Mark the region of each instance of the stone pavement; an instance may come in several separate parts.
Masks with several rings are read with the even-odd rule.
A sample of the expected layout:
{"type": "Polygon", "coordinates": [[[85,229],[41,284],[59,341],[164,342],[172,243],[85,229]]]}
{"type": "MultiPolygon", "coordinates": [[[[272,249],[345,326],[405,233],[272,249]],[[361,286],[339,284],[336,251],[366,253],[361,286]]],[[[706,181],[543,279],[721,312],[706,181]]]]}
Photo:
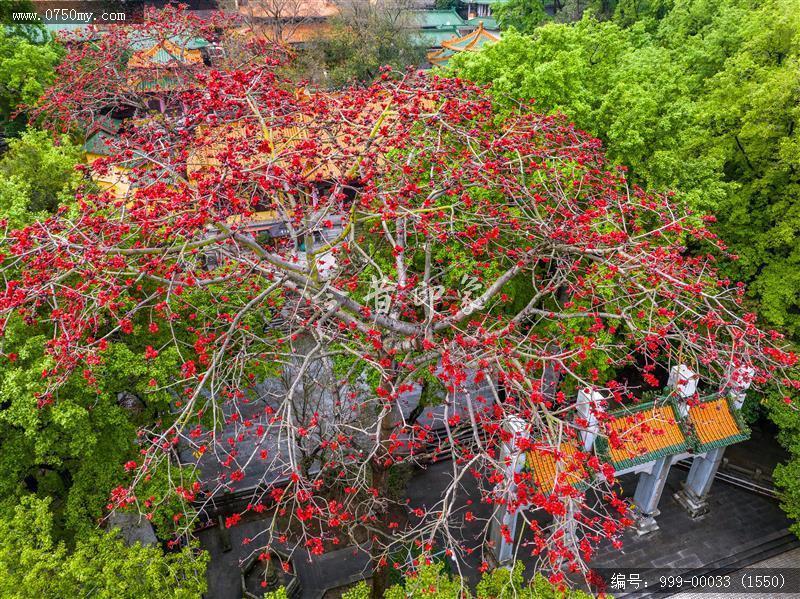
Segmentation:
{"type": "MultiPolygon", "coordinates": [[[[694,569],[723,560],[745,547],[753,547],[785,533],[790,524],[775,501],[718,481],[712,487],[710,498],[711,511],[699,520],[692,520],[671,497],[686,476],[686,471],[673,467],[660,503],[659,531],[639,538],[632,531],[626,535],[623,548],[617,551],[610,547],[601,548],[592,564],[598,568],[634,568],[646,570],[656,568],[694,569]]],[[[238,561],[250,552],[241,542],[244,537],[254,537],[262,525],[256,521],[244,523],[230,530],[233,551],[222,553],[217,529],[201,532],[201,542],[213,557],[208,571],[209,587],[208,599],[236,599],[240,598],[238,561]]],[[[314,598],[322,589],[341,585],[356,578],[366,569],[366,555],[362,552],[355,555],[351,549],[345,549],[296,565],[304,587],[303,597],[314,598]]],[[[439,501],[452,469],[450,461],[432,465],[411,478],[408,488],[410,507],[424,506],[432,507],[439,501]]],[[[458,500],[463,506],[470,497],[473,502],[469,507],[477,517],[476,524],[466,526],[457,531],[467,544],[474,546],[479,542],[482,532],[477,522],[489,516],[489,508],[479,502],[475,486],[469,475],[464,479],[464,488],[458,500]]],[[[479,578],[480,557],[477,552],[459,563],[455,569],[473,583],[479,578]]],[[[624,494],[632,495],[636,480],[634,476],[621,477],[624,494]]],[[[523,547],[518,554],[530,573],[536,563],[523,547]]]]}
{"type": "MultiPolygon", "coordinates": [[[[753,564],[748,568],[789,568],[796,569],[800,568],[800,547],[768,559],[753,564]]],[[[724,593],[714,592],[707,590],[701,590],[692,592],[683,592],[673,596],[676,599],[753,599],[754,593],[724,593]]],[[[764,599],[777,595],[782,599],[800,599],[800,592],[790,592],[788,593],[773,594],[767,593],[759,595],[764,599]]],[[[744,572],[740,569],[739,573],[744,572]]]]}
{"type": "MultiPolygon", "coordinates": [[[[660,568],[698,568],[737,553],[743,546],[755,544],[787,530],[790,523],[775,501],[718,481],[712,486],[709,499],[710,513],[693,521],[672,498],[672,494],[680,489],[680,482],[686,479],[687,472],[673,467],[659,505],[662,514],[656,519],[661,530],[638,538],[633,532],[627,533],[621,552],[608,548],[597,555],[597,567],[660,568]]],[[[625,490],[632,495],[636,480],[629,476],[625,490]]]]}
{"type": "MultiPolygon", "coordinates": [[[[640,538],[632,531],[626,533],[622,549],[616,550],[609,546],[600,548],[592,564],[597,568],[633,568],[642,569],[661,568],[694,569],[722,560],[746,546],[755,546],[788,530],[789,522],[775,501],[718,481],[712,487],[710,498],[711,512],[697,520],[692,520],[672,498],[672,494],[680,488],[680,483],[687,475],[686,471],[672,467],[659,507],[662,513],[657,519],[660,530],[640,538]]],[[[431,466],[423,475],[414,477],[409,484],[411,507],[423,505],[432,506],[438,501],[441,488],[445,485],[450,465],[444,463],[431,466]]],[[[461,573],[472,581],[477,580],[480,557],[475,554],[460,564],[461,573]]],[[[621,479],[624,495],[632,496],[636,483],[636,476],[625,476],[621,479]]],[[[480,539],[481,531],[465,529],[461,532],[465,542],[474,546],[480,539]]],[[[523,548],[517,554],[531,573],[536,560],[523,548]]],[[[489,517],[489,510],[475,501],[470,508],[478,518],[489,517]]],[[[468,485],[464,495],[473,495],[468,485]]]]}
{"type": "MultiPolygon", "coordinates": [[[[254,538],[263,528],[265,522],[257,520],[243,522],[228,530],[232,549],[226,552],[221,541],[219,527],[210,528],[199,533],[201,544],[208,551],[212,557],[207,574],[209,588],[205,599],[242,599],[239,563],[249,556],[250,552],[259,545],[256,540],[250,545],[244,545],[242,541],[246,538],[254,538]]],[[[325,590],[332,587],[355,582],[364,578],[368,567],[368,557],[366,552],[355,550],[350,547],[327,553],[310,561],[307,554],[300,552],[295,562],[296,569],[303,592],[302,598],[321,597],[325,590]]]]}

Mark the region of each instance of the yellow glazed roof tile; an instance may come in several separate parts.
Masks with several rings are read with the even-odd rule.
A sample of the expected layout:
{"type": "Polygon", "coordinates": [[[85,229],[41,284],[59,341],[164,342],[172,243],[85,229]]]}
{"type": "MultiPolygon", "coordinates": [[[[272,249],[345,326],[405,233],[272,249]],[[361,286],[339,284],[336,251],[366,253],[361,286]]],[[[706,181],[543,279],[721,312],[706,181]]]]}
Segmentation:
{"type": "Polygon", "coordinates": [[[538,483],[543,492],[551,492],[557,484],[562,485],[578,485],[587,479],[588,474],[583,464],[578,447],[575,442],[567,441],[562,443],[557,447],[546,447],[531,449],[526,455],[527,467],[532,472],[534,481],[538,483]]]}
{"type": "Polygon", "coordinates": [[[693,426],[699,442],[703,445],[719,441],[742,434],[742,430],[731,412],[728,401],[723,397],[715,400],[699,404],[691,407],[689,414],[690,421],[693,426]]]}
{"type": "Polygon", "coordinates": [[[686,445],[687,441],[675,417],[674,409],[669,405],[651,407],[634,413],[617,416],[606,424],[610,442],[608,452],[611,459],[614,463],[619,464],[651,454],[658,454],[663,451],[686,445]]]}

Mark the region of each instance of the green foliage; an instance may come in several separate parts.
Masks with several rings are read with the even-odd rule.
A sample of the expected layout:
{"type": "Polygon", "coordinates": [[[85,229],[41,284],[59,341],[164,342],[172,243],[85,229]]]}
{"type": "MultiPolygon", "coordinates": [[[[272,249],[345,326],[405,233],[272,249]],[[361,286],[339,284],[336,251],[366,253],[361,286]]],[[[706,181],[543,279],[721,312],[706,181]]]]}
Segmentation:
{"type": "MultiPolygon", "coordinates": [[[[580,591],[563,591],[549,582],[544,576],[537,574],[529,584],[525,583],[523,575],[523,565],[517,561],[511,570],[500,568],[484,574],[477,587],[477,599],[590,599],[591,595],[580,591]]],[[[392,585],[383,596],[387,599],[469,599],[473,596],[463,581],[458,577],[452,577],[445,573],[441,562],[421,566],[415,575],[405,577],[403,584],[392,585]]],[[[343,594],[342,599],[368,599],[371,593],[366,582],[362,582],[343,594]]]]}
{"type": "Polygon", "coordinates": [[[378,75],[382,66],[388,65],[398,69],[421,63],[425,55],[425,50],[413,30],[405,27],[395,19],[376,11],[357,19],[342,18],[334,19],[324,34],[310,41],[293,62],[292,69],[299,77],[311,79],[317,83],[330,87],[339,87],[350,82],[369,82],[378,75]]]}
{"type": "MultiPolygon", "coordinates": [[[[43,352],[48,335],[44,329],[37,335],[24,328],[19,318],[12,318],[7,325],[4,338],[4,350],[14,358],[0,364],[0,496],[11,498],[30,492],[54,498],[53,508],[57,510],[59,530],[63,529],[68,538],[89,532],[102,514],[111,490],[124,481],[123,463],[137,457],[136,436],[137,424],[152,420],[166,411],[171,396],[165,391],[153,390],[149,380],[165,380],[180,367],[174,352],[164,352],[151,361],[144,358],[144,351],[118,343],[110,344],[103,357],[102,374],[93,385],[79,373],[73,374],[60,390],[55,402],[40,407],[39,401],[46,390],[41,373],[51,367],[51,359],[43,352]],[[142,411],[138,414],[131,413],[117,403],[120,392],[135,393],[142,401],[142,411]]],[[[156,478],[148,486],[148,494],[158,495],[167,485],[156,478]]],[[[157,516],[163,512],[162,532],[169,533],[168,518],[173,513],[166,508],[157,512],[157,516]]]]}
{"type": "Polygon", "coordinates": [[[423,598],[432,599],[459,599],[466,596],[466,588],[461,578],[448,576],[443,570],[443,563],[434,563],[430,565],[424,565],[419,568],[415,575],[406,577],[403,585],[394,585],[388,589],[385,595],[386,599],[423,598]]]}
{"type": "Polygon", "coordinates": [[[552,584],[542,574],[537,574],[529,584],[525,583],[523,575],[523,565],[516,561],[511,569],[499,568],[489,573],[484,574],[476,589],[478,599],[588,599],[592,596],[582,591],[573,591],[562,590],[552,584]]]}
{"type": "Polygon", "coordinates": [[[786,463],[777,465],[772,475],[774,481],[780,493],[781,507],[794,522],[790,529],[800,537],[800,413],[782,397],[774,393],[767,397],[764,403],[770,417],[779,427],[778,441],[789,451],[789,459],[786,463]]]}
{"type": "Polygon", "coordinates": [[[59,205],[70,203],[81,180],[80,174],[75,171],[75,166],[83,160],[82,148],[70,143],[66,136],[62,136],[56,144],[50,132],[28,129],[18,138],[9,140],[9,148],[0,161],[0,188],[8,190],[10,195],[0,194],[0,216],[9,219],[11,226],[20,226],[39,218],[44,213],[53,213],[59,205]]]}
{"type": "Polygon", "coordinates": [[[345,592],[342,596],[342,599],[369,599],[371,594],[369,586],[364,582],[360,582],[354,587],[345,592]]]}
{"type": "Polygon", "coordinates": [[[27,31],[16,28],[0,27],[0,122],[3,126],[3,133],[7,136],[17,133],[24,127],[25,117],[16,115],[21,104],[30,105],[36,101],[53,78],[53,69],[60,57],[60,49],[53,43],[38,44],[31,41],[27,31]]]}
{"type": "Polygon", "coordinates": [[[800,482],[800,452],[793,452],[791,459],[785,463],[777,465],[773,473],[773,480],[780,491],[781,507],[789,518],[794,521],[789,529],[796,535],[800,536],[800,482]]]}
{"type": "Polygon", "coordinates": [[[196,556],[193,548],[188,547],[177,553],[165,554],[157,547],[128,546],[113,532],[105,533],[98,531],[77,541],[74,551],[69,552],[63,542],[56,541],[53,535],[53,520],[48,501],[25,495],[18,506],[4,508],[0,524],[0,596],[10,599],[84,597],[88,596],[111,599],[152,597],[182,599],[196,599],[207,589],[204,572],[207,556],[204,552],[196,556]]]}
{"type": "Polygon", "coordinates": [[[629,26],[640,21],[646,21],[662,19],[673,7],[674,3],[673,0],[619,0],[616,4],[614,11],[613,18],[615,22],[623,26],[629,26]]]}
{"type": "Polygon", "coordinates": [[[547,16],[545,12],[542,0],[502,0],[492,4],[492,14],[495,18],[502,29],[514,28],[518,31],[528,33],[532,31],[546,20],[547,16]]]}
{"type": "Polygon", "coordinates": [[[30,222],[45,215],[34,213],[29,209],[31,192],[30,184],[16,177],[9,178],[0,176],[0,218],[6,219],[10,228],[19,228],[30,222]]]}

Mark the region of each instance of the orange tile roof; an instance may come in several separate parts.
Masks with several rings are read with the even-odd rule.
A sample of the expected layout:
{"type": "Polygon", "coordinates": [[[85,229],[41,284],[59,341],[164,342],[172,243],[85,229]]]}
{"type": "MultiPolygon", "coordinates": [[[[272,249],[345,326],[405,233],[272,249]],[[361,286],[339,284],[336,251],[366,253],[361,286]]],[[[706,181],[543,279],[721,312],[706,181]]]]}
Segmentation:
{"type": "Polygon", "coordinates": [[[499,37],[485,30],[481,20],[475,30],[463,36],[456,36],[448,40],[442,42],[442,47],[427,54],[428,61],[435,65],[440,65],[445,64],[454,53],[466,51],[477,51],[487,42],[495,42],[499,40],[499,37]]]}
{"type": "Polygon", "coordinates": [[[145,50],[136,51],[130,58],[127,64],[128,68],[149,68],[155,66],[163,66],[163,63],[155,63],[156,57],[163,56],[170,57],[176,62],[186,64],[201,65],[203,62],[202,54],[199,49],[195,49],[185,48],[180,46],[168,39],[164,39],[145,50]]]}
{"type": "Polygon", "coordinates": [[[719,445],[720,442],[746,435],[745,431],[735,417],[727,399],[724,397],[691,406],[689,413],[689,420],[693,428],[698,441],[701,447],[719,445]]]}
{"type": "MultiPolygon", "coordinates": [[[[219,166],[218,153],[235,144],[241,139],[255,135],[266,136],[270,147],[270,151],[256,153],[248,160],[255,169],[270,163],[286,167],[295,160],[303,168],[303,176],[311,180],[334,180],[342,178],[346,174],[341,167],[346,164],[355,165],[366,143],[363,139],[354,145],[352,132],[345,125],[329,123],[330,128],[320,128],[313,115],[296,112],[283,118],[277,117],[266,122],[263,131],[259,124],[238,122],[212,128],[204,127],[198,129],[198,137],[187,165],[187,172],[190,177],[207,168],[219,166]],[[314,139],[318,145],[316,154],[313,158],[307,157],[302,144],[309,139],[314,139]]],[[[373,129],[379,121],[390,124],[392,119],[390,98],[377,98],[371,103],[362,107],[348,125],[365,133],[373,129]]],[[[386,133],[377,133],[378,138],[386,133]]],[[[298,105],[298,111],[303,107],[298,105]]]]}
{"type": "Polygon", "coordinates": [[[477,49],[484,43],[488,41],[494,42],[499,41],[500,37],[485,30],[482,20],[476,29],[470,33],[463,36],[458,36],[442,42],[443,47],[456,51],[465,51],[477,49]]]}
{"type": "Polygon", "coordinates": [[[534,480],[544,492],[551,492],[557,484],[580,485],[588,478],[588,474],[579,455],[578,445],[573,441],[564,441],[557,448],[551,447],[535,448],[526,453],[526,467],[532,472],[534,480]]]}
{"type": "Polygon", "coordinates": [[[673,453],[677,453],[688,448],[689,444],[677,421],[675,411],[670,403],[660,405],[650,405],[633,412],[623,413],[606,423],[606,431],[611,439],[607,444],[607,453],[617,468],[623,468],[652,460],[673,453]]]}

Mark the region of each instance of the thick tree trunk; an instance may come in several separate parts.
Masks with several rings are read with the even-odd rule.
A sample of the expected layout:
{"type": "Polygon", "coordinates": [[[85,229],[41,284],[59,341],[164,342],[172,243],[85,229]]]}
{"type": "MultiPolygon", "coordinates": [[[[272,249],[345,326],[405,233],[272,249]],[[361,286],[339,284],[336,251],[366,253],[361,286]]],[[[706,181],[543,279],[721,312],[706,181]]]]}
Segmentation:
{"type": "MultiPolygon", "coordinates": [[[[383,558],[383,549],[380,537],[390,535],[387,521],[388,511],[389,479],[390,466],[386,466],[386,461],[389,456],[390,437],[397,423],[400,419],[397,402],[390,398],[378,427],[376,440],[380,447],[371,461],[372,486],[377,492],[378,505],[383,505],[383,512],[376,514],[375,526],[377,539],[373,538],[371,548],[371,558],[373,571],[371,595],[372,599],[382,599],[388,587],[389,564],[383,558]]],[[[393,364],[390,376],[384,379],[381,384],[387,390],[393,389],[396,378],[395,364],[393,364]]]]}
{"type": "MultiPolygon", "coordinates": [[[[388,587],[388,577],[389,573],[388,564],[383,558],[382,553],[382,546],[380,542],[373,539],[371,549],[371,558],[373,571],[372,578],[371,599],[383,599],[385,593],[388,587]]],[[[371,465],[373,483],[373,487],[378,491],[380,499],[388,496],[388,483],[389,473],[388,469],[378,464],[374,458],[371,465]]],[[[388,534],[388,527],[386,527],[386,513],[378,515],[376,526],[382,534],[388,534]]]]}

